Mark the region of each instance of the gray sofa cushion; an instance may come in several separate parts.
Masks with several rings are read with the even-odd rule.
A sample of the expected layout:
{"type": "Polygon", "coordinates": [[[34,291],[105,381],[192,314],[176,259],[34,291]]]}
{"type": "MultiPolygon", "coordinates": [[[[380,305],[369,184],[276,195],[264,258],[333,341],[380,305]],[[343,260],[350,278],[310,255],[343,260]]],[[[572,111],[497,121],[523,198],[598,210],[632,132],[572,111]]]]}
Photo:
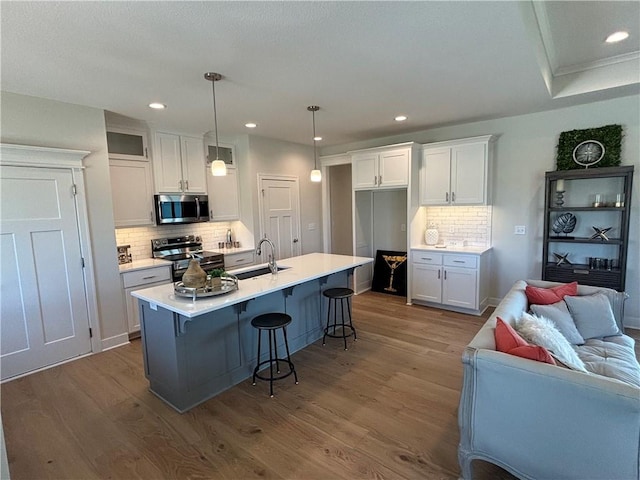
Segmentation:
{"type": "Polygon", "coordinates": [[[578,345],[584,344],[585,340],[580,334],[577,328],[566,304],[564,300],[562,300],[556,303],[548,305],[531,305],[531,309],[534,314],[541,317],[544,317],[552,321],[556,327],[565,337],[571,344],[578,345]]]}
{"type": "Polygon", "coordinates": [[[584,345],[576,347],[578,355],[589,372],[615,379],[635,386],[640,387],[640,365],[637,360],[635,355],[633,339],[625,335],[620,335],[613,337],[608,337],[604,340],[598,339],[588,339],[584,345]]]}
{"type": "Polygon", "coordinates": [[[598,293],[593,295],[577,296],[566,296],[564,300],[566,303],[578,330],[585,340],[592,338],[601,338],[616,335],[622,333],[618,328],[609,300],[604,294],[598,293]]]}

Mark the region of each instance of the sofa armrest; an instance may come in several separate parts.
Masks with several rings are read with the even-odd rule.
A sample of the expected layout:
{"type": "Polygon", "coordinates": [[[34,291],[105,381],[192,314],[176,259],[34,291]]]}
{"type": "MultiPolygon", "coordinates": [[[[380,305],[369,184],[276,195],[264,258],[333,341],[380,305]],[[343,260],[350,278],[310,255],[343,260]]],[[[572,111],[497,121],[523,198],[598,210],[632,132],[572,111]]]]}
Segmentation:
{"type": "Polygon", "coordinates": [[[490,350],[467,347],[463,355],[464,379],[459,412],[460,440],[459,457],[465,479],[471,477],[471,459],[480,458],[501,466],[521,478],[639,478],[640,424],[640,389],[605,377],[575,371],[533,361],[490,350]]]}

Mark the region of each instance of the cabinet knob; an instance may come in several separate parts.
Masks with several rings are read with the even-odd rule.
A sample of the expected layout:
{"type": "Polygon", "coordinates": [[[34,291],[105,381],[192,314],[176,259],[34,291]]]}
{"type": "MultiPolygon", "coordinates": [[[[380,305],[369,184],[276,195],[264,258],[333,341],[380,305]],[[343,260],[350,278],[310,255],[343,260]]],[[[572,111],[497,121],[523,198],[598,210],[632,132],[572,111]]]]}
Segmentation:
{"type": "Polygon", "coordinates": [[[185,182],[185,190],[188,190],[189,188],[189,183],[187,179],[185,182]]]}
{"type": "Polygon", "coordinates": [[[445,192],[445,201],[448,202],[449,200],[449,193],[447,192],[445,192]]]}
{"type": "Polygon", "coordinates": [[[447,280],[447,272],[445,269],[444,274],[444,280],[447,280]]]}
{"type": "Polygon", "coordinates": [[[378,181],[378,185],[381,185],[382,183],[382,177],[381,175],[377,178],[379,179],[378,181]]]}
{"type": "Polygon", "coordinates": [[[451,201],[454,202],[455,202],[455,192],[451,192],[451,201]]]}
{"type": "Polygon", "coordinates": [[[377,176],[374,176],[374,185],[377,185],[377,176]]]}
{"type": "Polygon", "coordinates": [[[438,277],[436,278],[440,279],[441,277],[441,272],[442,271],[438,270],[438,277]]]}

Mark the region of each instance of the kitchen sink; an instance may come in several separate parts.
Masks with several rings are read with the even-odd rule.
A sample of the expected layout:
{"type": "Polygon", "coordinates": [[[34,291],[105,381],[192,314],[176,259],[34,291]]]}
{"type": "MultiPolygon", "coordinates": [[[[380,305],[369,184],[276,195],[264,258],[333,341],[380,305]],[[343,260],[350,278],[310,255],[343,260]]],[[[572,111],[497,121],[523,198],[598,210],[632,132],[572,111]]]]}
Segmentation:
{"type": "MultiPolygon", "coordinates": [[[[256,269],[250,270],[237,273],[229,272],[234,274],[239,280],[243,280],[252,278],[260,276],[267,274],[272,274],[268,266],[265,267],[263,267],[256,269]]],[[[280,271],[290,268],[291,267],[282,267],[278,266],[277,268],[279,272],[280,271]]]]}

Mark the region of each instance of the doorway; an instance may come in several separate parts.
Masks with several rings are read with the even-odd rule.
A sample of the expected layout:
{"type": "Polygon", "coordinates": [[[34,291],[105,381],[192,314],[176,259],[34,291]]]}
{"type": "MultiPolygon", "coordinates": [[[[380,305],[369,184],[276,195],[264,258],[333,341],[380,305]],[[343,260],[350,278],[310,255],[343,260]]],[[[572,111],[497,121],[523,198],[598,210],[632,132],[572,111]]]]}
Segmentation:
{"type": "MultiPolygon", "coordinates": [[[[277,260],[301,255],[299,187],[298,177],[258,174],[259,201],[261,238],[267,237],[274,243],[276,251],[275,255],[277,260]]],[[[268,261],[268,252],[263,249],[262,262],[268,261]]]]}
{"type": "Polygon", "coordinates": [[[334,165],[328,169],[330,224],[330,251],[327,253],[347,255],[353,255],[353,232],[352,209],[352,191],[351,168],[350,164],[334,165]]]}
{"type": "Polygon", "coordinates": [[[0,307],[2,336],[1,343],[2,376],[3,380],[92,352],[86,287],[84,281],[84,262],[81,244],[80,224],[76,202],[74,174],[71,169],[1,166],[0,171],[0,193],[2,209],[0,217],[0,259],[2,282],[0,296],[2,300],[0,307]]]}

